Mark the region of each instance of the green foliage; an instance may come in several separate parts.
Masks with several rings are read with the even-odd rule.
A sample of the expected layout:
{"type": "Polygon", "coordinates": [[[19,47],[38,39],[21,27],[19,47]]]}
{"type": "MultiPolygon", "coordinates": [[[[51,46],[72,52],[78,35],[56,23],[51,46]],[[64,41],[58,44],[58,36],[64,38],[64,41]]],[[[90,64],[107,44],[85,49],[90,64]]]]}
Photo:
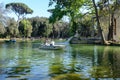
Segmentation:
{"type": "Polygon", "coordinates": [[[6,31],[4,26],[0,21],[0,35],[3,35],[5,32],[6,31]]]}
{"type": "Polygon", "coordinates": [[[26,4],[22,3],[8,3],[7,5],[6,3],[6,8],[12,10],[14,13],[15,11],[16,16],[17,15],[19,21],[21,16],[22,18],[27,14],[32,14],[33,12],[33,10],[29,8],[26,4]]]}
{"type": "Polygon", "coordinates": [[[78,30],[79,28],[79,32],[81,35],[82,36],[86,37],[91,36],[91,32],[94,30],[93,27],[93,23],[90,18],[89,16],[85,16],[87,17],[83,17],[85,18],[81,21],[80,22],[78,30]]]}
{"type": "Polygon", "coordinates": [[[67,36],[65,37],[69,36],[68,33],[69,35],[68,30],[69,32],[69,27],[68,23],[66,23],[61,20],[62,21],[57,21],[53,24],[54,28],[54,37],[57,38],[64,37],[67,36]]]}
{"type": "Polygon", "coordinates": [[[77,20],[76,19],[78,18],[78,14],[79,15],[83,12],[80,12],[80,9],[86,6],[86,7],[90,6],[91,2],[90,0],[50,0],[49,5],[49,6],[53,5],[54,2],[56,4],[54,10],[53,8],[50,12],[53,14],[50,16],[50,22],[54,23],[55,21],[59,20],[64,16],[66,15],[67,16],[70,18],[70,25],[71,29],[70,27],[72,35],[75,34],[76,31],[78,26],[77,25],[77,20]]]}
{"type": "Polygon", "coordinates": [[[3,34],[4,36],[4,34],[6,30],[5,29],[7,16],[6,15],[7,11],[2,7],[4,6],[1,2],[0,5],[0,38],[3,34]]]}
{"type": "Polygon", "coordinates": [[[6,8],[9,8],[16,13],[21,14],[19,15],[25,14],[29,14],[33,13],[33,9],[32,11],[28,6],[23,3],[8,3],[10,4],[6,4],[6,8]]]}
{"type": "Polygon", "coordinates": [[[24,19],[24,20],[21,21],[19,27],[19,31],[22,36],[27,37],[31,37],[32,30],[32,26],[30,22],[30,21],[24,19]]]}
{"type": "Polygon", "coordinates": [[[49,24],[49,22],[48,18],[42,17],[35,17],[28,19],[30,20],[33,27],[32,37],[33,36],[39,37],[38,36],[46,37],[51,34],[52,30],[52,26],[53,25],[49,24]]]}
{"type": "Polygon", "coordinates": [[[64,16],[62,15],[66,15],[66,11],[61,9],[60,6],[56,5],[55,8],[56,9],[47,10],[50,12],[52,12],[52,14],[49,19],[50,23],[54,23],[59,20],[64,16]]]}
{"type": "Polygon", "coordinates": [[[7,22],[7,28],[6,26],[7,33],[6,31],[6,36],[15,37],[17,37],[19,33],[17,26],[17,23],[14,18],[9,18],[7,22]]]}
{"type": "Polygon", "coordinates": [[[81,0],[73,0],[75,1],[71,0],[50,0],[50,5],[49,3],[50,7],[53,3],[56,3],[55,9],[52,9],[51,13],[52,11],[52,16],[50,18],[54,16],[55,17],[54,20],[59,20],[65,15],[72,17],[74,17],[77,13],[78,15],[80,7],[82,7],[84,3],[84,0],[79,1],[81,0]]]}
{"type": "MultiPolygon", "coordinates": [[[[28,19],[31,21],[33,28],[32,36],[39,37],[37,36],[46,37],[53,37],[53,31],[52,33],[53,29],[53,25],[49,23],[49,19],[44,17],[35,17],[28,19]]],[[[69,34],[68,31],[69,28],[67,27],[69,26],[67,22],[60,21],[56,21],[54,24],[54,29],[55,33],[54,31],[55,35],[54,33],[56,39],[57,38],[70,36],[67,34],[69,34]]]]}

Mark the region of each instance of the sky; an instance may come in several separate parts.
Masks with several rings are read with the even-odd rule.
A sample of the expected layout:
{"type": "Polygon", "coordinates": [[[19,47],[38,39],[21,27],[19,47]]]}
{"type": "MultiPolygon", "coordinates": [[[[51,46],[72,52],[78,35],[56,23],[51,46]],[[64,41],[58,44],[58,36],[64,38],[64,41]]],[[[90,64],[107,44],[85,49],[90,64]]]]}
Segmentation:
{"type": "MultiPolygon", "coordinates": [[[[21,2],[25,4],[29,7],[34,11],[32,14],[28,14],[27,17],[37,17],[35,16],[44,17],[49,17],[51,15],[47,10],[52,8],[54,7],[48,7],[49,1],[50,0],[0,0],[0,3],[3,3],[4,5],[9,3],[16,2],[21,2]]],[[[14,17],[17,16],[13,13],[15,12],[11,12],[11,14],[10,12],[8,16],[14,17]]]]}

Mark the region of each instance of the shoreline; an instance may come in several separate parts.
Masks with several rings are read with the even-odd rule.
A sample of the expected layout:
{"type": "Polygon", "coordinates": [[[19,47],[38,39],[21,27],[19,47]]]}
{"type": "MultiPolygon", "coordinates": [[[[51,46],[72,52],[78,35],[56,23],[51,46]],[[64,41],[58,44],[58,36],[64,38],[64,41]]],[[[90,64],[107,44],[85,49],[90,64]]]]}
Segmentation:
{"type": "MultiPolygon", "coordinates": [[[[44,39],[39,39],[33,38],[35,39],[25,38],[15,38],[16,42],[29,42],[40,41],[40,42],[44,39]]],[[[10,41],[9,40],[11,39],[9,38],[0,38],[0,42],[10,41]]]]}
{"type": "MultiPolygon", "coordinates": [[[[12,38],[14,40],[16,41],[14,42],[40,42],[40,43],[45,41],[45,38],[14,38],[16,39],[12,38]]],[[[10,40],[10,38],[0,38],[0,42],[9,42],[10,40]]],[[[67,39],[55,39],[55,41],[62,42],[60,41],[65,41],[67,39]]]]}

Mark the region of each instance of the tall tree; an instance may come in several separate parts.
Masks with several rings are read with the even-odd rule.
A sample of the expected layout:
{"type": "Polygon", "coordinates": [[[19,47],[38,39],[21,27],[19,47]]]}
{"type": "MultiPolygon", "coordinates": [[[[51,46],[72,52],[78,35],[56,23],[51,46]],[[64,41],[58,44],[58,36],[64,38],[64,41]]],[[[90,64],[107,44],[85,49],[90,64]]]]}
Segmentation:
{"type": "Polygon", "coordinates": [[[38,17],[33,17],[29,19],[33,27],[33,29],[32,36],[37,37],[41,36],[44,37],[49,37],[52,31],[52,26],[53,25],[49,24],[49,19],[44,17],[40,17],[36,16],[38,17]]]}
{"type": "Polygon", "coordinates": [[[101,44],[105,44],[105,39],[102,28],[101,28],[99,19],[98,10],[96,5],[95,0],[92,0],[95,10],[96,19],[97,23],[97,25],[101,39],[101,44]]]}
{"type": "Polygon", "coordinates": [[[79,14],[82,14],[82,12],[80,12],[80,9],[85,9],[85,8],[89,10],[94,10],[90,8],[94,6],[94,9],[96,17],[98,28],[101,38],[101,43],[104,44],[105,40],[103,32],[101,27],[100,24],[98,12],[98,9],[96,5],[95,0],[90,1],[92,0],[50,0],[50,5],[54,3],[56,3],[55,10],[54,8],[53,13],[54,15],[53,20],[58,19],[64,16],[64,15],[68,15],[70,19],[72,28],[73,30],[73,32],[74,34],[77,28],[76,16],[79,14]],[[57,12],[58,10],[59,12],[60,13],[57,12]]]}
{"type": "Polygon", "coordinates": [[[29,20],[23,19],[25,20],[23,20],[20,22],[19,31],[22,36],[27,37],[31,37],[32,30],[32,26],[29,20]]]}
{"type": "Polygon", "coordinates": [[[53,3],[56,3],[54,10],[53,8],[51,12],[53,13],[52,14],[50,18],[51,21],[55,22],[56,20],[60,20],[62,17],[66,15],[67,16],[69,16],[71,24],[71,26],[70,24],[72,31],[74,35],[77,29],[77,24],[76,26],[77,23],[75,17],[76,19],[76,15],[80,14],[80,8],[84,6],[89,0],[50,0],[50,4],[49,2],[50,7],[53,3]]]}
{"type": "MultiPolygon", "coordinates": [[[[102,12],[106,13],[106,15],[109,15],[109,19],[108,32],[108,40],[114,41],[113,36],[114,35],[116,35],[116,21],[115,14],[117,9],[119,9],[120,5],[120,4],[119,0],[100,0],[99,4],[100,10],[102,12]]],[[[102,13],[100,13],[100,14],[101,14],[102,13]]]]}
{"type": "Polygon", "coordinates": [[[7,15],[6,17],[7,10],[5,10],[3,6],[4,6],[3,3],[0,3],[0,35],[3,35],[5,32],[6,20],[7,22],[7,15]]]}
{"type": "Polygon", "coordinates": [[[7,20],[7,24],[6,31],[7,29],[6,34],[6,36],[9,37],[17,37],[19,33],[17,26],[17,23],[14,18],[10,18],[7,20]]]}
{"type": "Polygon", "coordinates": [[[6,3],[6,8],[11,10],[16,14],[18,18],[17,22],[19,23],[20,19],[22,18],[27,14],[32,14],[33,12],[33,10],[29,8],[26,4],[22,3],[8,3],[7,5],[6,3]]]}

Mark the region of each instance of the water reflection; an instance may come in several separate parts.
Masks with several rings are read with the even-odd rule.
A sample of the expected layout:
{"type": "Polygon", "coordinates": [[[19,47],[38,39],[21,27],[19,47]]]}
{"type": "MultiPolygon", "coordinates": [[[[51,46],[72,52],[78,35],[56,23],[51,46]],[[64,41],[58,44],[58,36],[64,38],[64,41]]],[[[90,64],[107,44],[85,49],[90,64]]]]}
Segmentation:
{"type": "MultiPolygon", "coordinates": [[[[103,50],[97,50],[97,52],[95,51],[94,56],[94,64],[92,73],[92,77],[96,77],[97,78],[101,77],[105,78],[103,77],[109,78],[107,77],[111,78],[114,77],[115,78],[119,78],[120,76],[120,67],[119,69],[120,65],[120,61],[119,56],[120,58],[120,54],[119,51],[120,53],[120,48],[119,47],[115,47],[111,46],[113,47],[108,46],[106,47],[104,47],[103,50]]],[[[97,47],[95,50],[96,50],[96,49],[100,47],[97,47]]]]}
{"type": "Polygon", "coordinates": [[[40,44],[38,43],[18,43],[10,44],[2,43],[4,44],[0,44],[0,80],[107,80],[105,79],[115,80],[119,79],[120,75],[120,58],[119,60],[120,54],[120,48],[118,47],[111,46],[107,46],[87,45],[68,45],[65,49],[61,51],[41,50],[38,48],[40,44]]]}

